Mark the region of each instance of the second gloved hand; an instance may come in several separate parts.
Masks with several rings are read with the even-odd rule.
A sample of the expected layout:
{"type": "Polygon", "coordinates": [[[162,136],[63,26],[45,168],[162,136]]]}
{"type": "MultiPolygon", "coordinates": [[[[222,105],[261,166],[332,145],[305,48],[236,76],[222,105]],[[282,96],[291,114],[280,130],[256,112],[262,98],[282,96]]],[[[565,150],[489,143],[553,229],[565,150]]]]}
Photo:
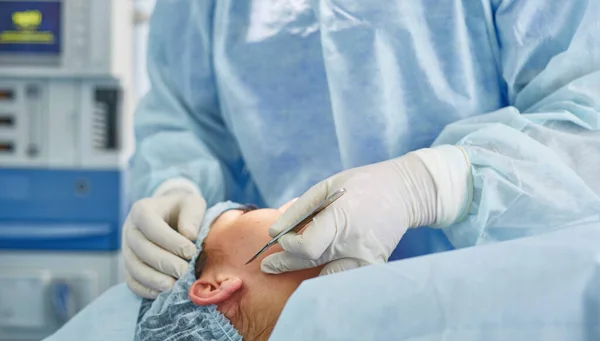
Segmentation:
{"type": "Polygon", "coordinates": [[[147,298],[155,298],[161,292],[171,288],[176,280],[187,270],[188,262],[196,253],[196,247],[192,241],[195,240],[206,209],[206,202],[198,192],[182,189],[173,189],[166,193],[143,199],[135,203],[125,222],[123,229],[123,242],[122,249],[125,266],[125,273],[126,281],[130,289],[139,296],[147,298]]]}
{"type": "Polygon", "coordinates": [[[320,274],[329,274],[387,260],[396,247],[408,228],[423,226],[447,226],[461,218],[470,201],[470,167],[462,150],[454,145],[419,150],[391,160],[344,171],[321,182],[310,189],[293,204],[269,230],[272,237],[292,224],[338,188],[346,188],[346,194],[314,218],[305,230],[299,234],[289,232],[278,241],[285,251],[268,256],[262,262],[262,271],[268,273],[278,273],[314,267],[327,264],[320,274]]]}

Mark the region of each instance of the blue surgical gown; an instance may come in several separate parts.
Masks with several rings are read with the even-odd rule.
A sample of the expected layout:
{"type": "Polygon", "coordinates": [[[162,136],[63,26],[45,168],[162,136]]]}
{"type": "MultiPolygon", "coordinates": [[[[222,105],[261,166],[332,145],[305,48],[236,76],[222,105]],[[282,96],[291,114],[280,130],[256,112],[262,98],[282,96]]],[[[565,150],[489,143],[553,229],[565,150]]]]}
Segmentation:
{"type": "Polygon", "coordinates": [[[131,161],[131,193],[133,201],[149,195],[165,180],[179,176],[195,182],[210,205],[226,199],[275,207],[300,194],[316,183],[341,170],[397,157],[416,149],[442,144],[461,145],[468,155],[473,176],[473,199],[467,218],[444,229],[445,235],[438,230],[411,230],[401,243],[405,256],[499,241],[541,233],[600,218],[600,0],[447,0],[375,1],[353,0],[244,0],[158,0],[150,24],[147,70],[152,87],[137,108],[135,116],[136,151],[131,161]]]}

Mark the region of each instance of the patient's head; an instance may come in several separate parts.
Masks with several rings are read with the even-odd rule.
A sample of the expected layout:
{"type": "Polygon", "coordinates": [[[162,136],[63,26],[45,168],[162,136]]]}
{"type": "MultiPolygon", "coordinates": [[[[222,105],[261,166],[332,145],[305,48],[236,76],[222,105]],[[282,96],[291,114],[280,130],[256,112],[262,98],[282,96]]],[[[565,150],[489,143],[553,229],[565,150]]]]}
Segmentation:
{"type": "Polygon", "coordinates": [[[246,340],[266,340],[270,334],[286,301],[303,280],[318,276],[321,268],[317,268],[275,275],[265,274],[260,269],[260,263],[266,256],[283,250],[277,245],[271,248],[250,264],[243,264],[271,239],[268,233],[268,229],[291,203],[288,203],[279,209],[235,210],[226,211],[214,221],[204,243],[196,264],[196,280],[189,289],[190,300],[199,305],[216,304],[218,309],[229,319],[246,340]]]}

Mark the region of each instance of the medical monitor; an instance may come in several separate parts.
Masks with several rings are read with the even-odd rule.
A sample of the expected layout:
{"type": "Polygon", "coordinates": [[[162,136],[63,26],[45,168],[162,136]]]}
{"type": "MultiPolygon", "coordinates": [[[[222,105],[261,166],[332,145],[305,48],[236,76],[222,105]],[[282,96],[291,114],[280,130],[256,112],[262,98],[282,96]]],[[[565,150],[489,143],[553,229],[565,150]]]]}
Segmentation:
{"type": "Polygon", "coordinates": [[[27,76],[69,77],[76,76],[101,76],[112,75],[118,77],[129,71],[123,68],[129,63],[123,63],[124,59],[131,57],[124,54],[129,50],[132,16],[128,0],[0,0],[0,75],[20,77],[27,76]]]}
{"type": "Polygon", "coordinates": [[[0,1],[0,53],[5,54],[28,55],[60,55],[61,51],[61,1],[56,0],[52,1],[0,1]]]}

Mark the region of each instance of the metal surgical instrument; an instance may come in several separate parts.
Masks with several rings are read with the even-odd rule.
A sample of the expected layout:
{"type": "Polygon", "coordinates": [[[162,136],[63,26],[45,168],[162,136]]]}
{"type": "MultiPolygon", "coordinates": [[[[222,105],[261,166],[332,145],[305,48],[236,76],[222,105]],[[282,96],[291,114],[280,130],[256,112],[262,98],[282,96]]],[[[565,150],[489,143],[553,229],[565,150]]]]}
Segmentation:
{"type": "Polygon", "coordinates": [[[289,227],[282,231],[273,238],[260,250],[247,262],[244,264],[246,265],[250,263],[267,250],[272,246],[275,245],[282,236],[292,231],[297,233],[309,223],[310,223],[315,216],[346,193],[346,190],[343,188],[337,190],[331,194],[325,199],[319,203],[316,207],[306,214],[300,218],[293,224],[289,227]]]}

